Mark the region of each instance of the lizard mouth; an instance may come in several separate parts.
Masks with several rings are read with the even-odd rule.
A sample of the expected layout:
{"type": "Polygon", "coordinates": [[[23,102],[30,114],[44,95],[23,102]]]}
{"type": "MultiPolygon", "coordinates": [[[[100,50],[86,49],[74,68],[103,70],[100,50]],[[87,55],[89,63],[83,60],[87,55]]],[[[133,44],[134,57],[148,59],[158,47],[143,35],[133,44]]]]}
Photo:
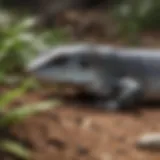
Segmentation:
{"type": "Polygon", "coordinates": [[[78,83],[74,83],[70,82],[61,81],[54,79],[49,79],[39,75],[40,76],[36,75],[34,74],[36,73],[30,73],[30,76],[34,78],[43,86],[47,88],[53,89],[56,93],[60,93],[63,92],[64,94],[68,94],[73,95],[83,92],[87,91],[86,90],[86,85],[78,83]]]}

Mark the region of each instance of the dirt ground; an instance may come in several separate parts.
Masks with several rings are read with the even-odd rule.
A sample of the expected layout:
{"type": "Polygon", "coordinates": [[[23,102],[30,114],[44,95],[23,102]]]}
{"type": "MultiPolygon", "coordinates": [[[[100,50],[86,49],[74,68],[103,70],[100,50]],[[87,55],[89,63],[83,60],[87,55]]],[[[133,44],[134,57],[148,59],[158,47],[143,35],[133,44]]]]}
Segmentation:
{"type": "MultiPolygon", "coordinates": [[[[134,111],[130,111],[114,113],[110,113],[106,112],[102,109],[94,108],[90,105],[86,105],[81,106],[77,104],[65,104],[57,108],[41,113],[33,117],[30,117],[20,124],[10,128],[10,132],[15,138],[21,142],[26,146],[32,150],[33,154],[33,160],[52,160],[50,159],[59,160],[129,160],[160,160],[160,153],[151,151],[143,150],[136,147],[136,142],[140,136],[147,132],[160,132],[160,111],[156,105],[146,108],[141,106],[141,107],[134,111]]],[[[32,93],[28,94],[21,99],[18,99],[15,103],[35,102],[41,99],[46,99],[52,95],[48,94],[45,94],[42,92],[37,93],[32,93]]],[[[1,159],[8,160],[13,160],[13,156],[8,155],[4,155],[1,159]]]]}

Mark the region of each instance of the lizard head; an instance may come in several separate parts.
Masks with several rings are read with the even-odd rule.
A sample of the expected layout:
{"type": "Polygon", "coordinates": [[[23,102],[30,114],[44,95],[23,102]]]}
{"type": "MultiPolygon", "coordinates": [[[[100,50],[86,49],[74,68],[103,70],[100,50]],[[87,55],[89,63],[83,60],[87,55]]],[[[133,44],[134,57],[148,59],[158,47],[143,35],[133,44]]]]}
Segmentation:
{"type": "Polygon", "coordinates": [[[90,61],[90,56],[91,52],[89,47],[87,47],[79,45],[74,45],[76,46],[69,46],[59,47],[55,48],[48,53],[44,53],[35,59],[31,61],[27,67],[27,71],[37,79],[43,82],[53,83],[66,84],[70,84],[81,85],[91,83],[89,82],[93,80],[94,76],[92,68],[90,61]]]}
{"type": "MultiPolygon", "coordinates": [[[[34,60],[30,62],[27,68],[27,71],[37,79],[42,82],[45,82],[49,84],[60,84],[71,85],[86,87],[92,90],[95,92],[102,90],[104,90],[103,85],[101,87],[101,81],[103,81],[103,77],[100,77],[103,73],[100,72],[104,69],[101,68],[102,64],[101,57],[94,50],[92,45],[92,47],[87,45],[70,45],[72,46],[66,45],[68,46],[63,46],[55,48],[48,53],[45,53],[41,55],[34,60]],[[101,60],[98,60],[99,57],[101,60]]],[[[105,93],[110,90],[109,84],[107,88],[107,82],[105,85],[105,93]]]]}

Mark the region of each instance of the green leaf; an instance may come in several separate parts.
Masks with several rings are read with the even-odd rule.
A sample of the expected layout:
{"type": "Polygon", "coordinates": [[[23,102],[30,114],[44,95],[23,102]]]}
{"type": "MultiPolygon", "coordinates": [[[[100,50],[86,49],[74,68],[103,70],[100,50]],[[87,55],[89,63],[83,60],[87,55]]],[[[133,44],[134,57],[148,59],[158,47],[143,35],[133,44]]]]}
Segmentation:
{"type": "Polygon", "coordinates": [[[13,154],[19,158],[26,159],[24,160],[29,160],[31,157],[31,152],[27,149],[21,145],[16,142],[15,142],[8,140],[4,140],[0,142],[0,146],[1,150],[9,153],[13,154]]]}
{"type": "Polygon", "coordinates": [[[12,110],[13,111],[10,111],[3,116],[0,121],[0,126],[3,127],[4,127],[11,124],[20,122],[26,118],[26,117],[31,116],[40,112],[45,111],[52,108],[58,107],[60,103],[59,101],[54,100],[52,101],[46,101],[37,103],[29,104],[22,106],[12,110]]]}
{"type": "Polygon", "coordinates": [[[12,90],[13,91],[7,91],[9,92],[5,94],[0,97],[0,111],[4,112],[3,111],[7,105],[13,101],[14,99],[19,97],[23,95],[31,85],[33,81],[32,79],[29,79],[27,80],[22,84],[23,85],[17,88],[12,90]]]}

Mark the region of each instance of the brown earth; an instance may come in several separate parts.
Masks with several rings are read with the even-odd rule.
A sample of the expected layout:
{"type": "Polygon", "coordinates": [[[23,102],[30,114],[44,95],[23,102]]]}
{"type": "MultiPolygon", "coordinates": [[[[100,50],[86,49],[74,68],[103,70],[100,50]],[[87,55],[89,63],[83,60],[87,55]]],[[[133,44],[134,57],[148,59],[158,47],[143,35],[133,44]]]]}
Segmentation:
{"type": "MultiPolygon", "coordinates": [[[[28,147],[32,150],[33,154],[33,160],[49,160],[53,159],[58,160],[129,160],[160,160],[160,153],[151,151],[143,150],[136,147],[136,142],[139,137],[143,134],[147,132],[160,132],[160,110],[155,106],[148,106],[151,108],[140,108],[138,112],[134,111],[126,112],[110,113],[106,112],[102,109],[93,108],[92,106],[86,105],[81,106],[74,104],[70,105],[64,104],[64,105],[55,109],[44,112],[37,115],[29,118],[20,124],[10,128],[10,133],[18,140],[24,143],[28,147]]],[[[34,102],[47,98],[51,96],[51,94],[42,92],[36,93],[30,93],[19,99],[13,104],[19,103],[34,102]]],[[[3,155],[2,159],[6,160],[14,158],[9,155],[3,155]]]]}

